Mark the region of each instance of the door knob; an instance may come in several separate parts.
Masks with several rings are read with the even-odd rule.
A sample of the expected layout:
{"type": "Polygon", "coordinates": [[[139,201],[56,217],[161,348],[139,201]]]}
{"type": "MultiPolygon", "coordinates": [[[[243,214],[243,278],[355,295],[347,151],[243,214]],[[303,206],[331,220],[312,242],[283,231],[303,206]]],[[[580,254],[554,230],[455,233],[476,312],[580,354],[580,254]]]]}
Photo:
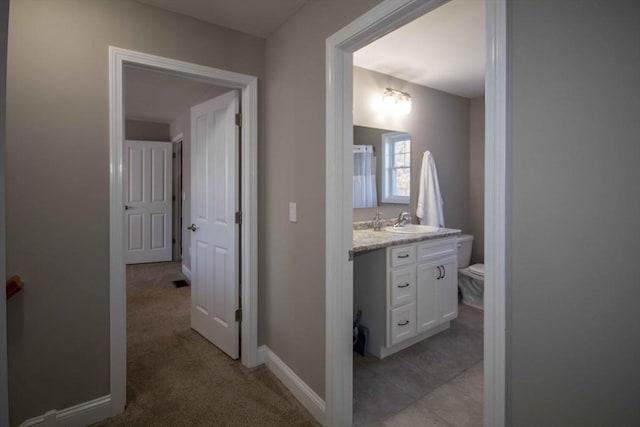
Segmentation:
{"type": "Polygon", "coordinates": [[[187,229],[193,232],[195,232],[198,228],[195,224],[191,224],[191,225],[187,227],[187,229]]]}
{"type": "Polygon", "coordinates": [[[134,207],[127,205],[125,205],[124,209],[125,207],[125,211],[126,210],[132,209],[134,207]]]}

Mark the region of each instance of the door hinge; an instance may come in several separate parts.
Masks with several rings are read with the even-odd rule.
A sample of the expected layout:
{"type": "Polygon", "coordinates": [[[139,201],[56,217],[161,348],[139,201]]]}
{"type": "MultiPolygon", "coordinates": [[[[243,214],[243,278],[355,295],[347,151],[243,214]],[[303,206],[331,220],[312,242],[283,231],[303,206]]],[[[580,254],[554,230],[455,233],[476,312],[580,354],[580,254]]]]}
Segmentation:
{"type": "Polygon", "coordinates": [[[242,311],[241,309],[237,309],[235,312],[235,321],[238,322],[242,321],[242,311]]]}
{"type": "Polygon", "coordinates": [[[353,261],[354,257],[354,253],[353,250],[349,250],[348,253],[348,261],[353,261]]]}
{"type": "Polygon", "coordinates": [[[235,223],[238,224],[242,224],[242,212],[238,211],[235,214],[235,223]]]}
{"type": "Polygon", "coordinates": [[[238,113],[235,116],[235,123],[237,126],[241,126],[242,120],[242,114],[238,113]]]}

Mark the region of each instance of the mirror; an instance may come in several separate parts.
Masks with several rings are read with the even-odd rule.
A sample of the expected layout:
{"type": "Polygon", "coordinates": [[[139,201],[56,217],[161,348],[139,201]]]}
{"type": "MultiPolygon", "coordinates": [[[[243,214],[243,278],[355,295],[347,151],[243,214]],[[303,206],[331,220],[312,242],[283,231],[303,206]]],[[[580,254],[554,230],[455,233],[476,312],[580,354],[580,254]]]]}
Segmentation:
{"type": "Polygon", "coordinates": [[[354,147],[353,208],[368,208],[386,205],[401,205],[410,204],[411,168],[411,137],[409,133],[361,126],[354,126],[354,147]]]}

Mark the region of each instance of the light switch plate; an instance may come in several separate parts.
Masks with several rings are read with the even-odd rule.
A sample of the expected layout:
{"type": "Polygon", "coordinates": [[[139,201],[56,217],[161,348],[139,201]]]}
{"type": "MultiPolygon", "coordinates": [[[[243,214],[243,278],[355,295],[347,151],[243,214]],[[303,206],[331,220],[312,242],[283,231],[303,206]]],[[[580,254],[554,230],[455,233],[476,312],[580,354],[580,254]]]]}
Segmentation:
{"type": "Polygon", "coordinates": [[[297,203],[295,202],[290,202],[289,205],[289,221],[294,223],[297,222],[297,203]]]}

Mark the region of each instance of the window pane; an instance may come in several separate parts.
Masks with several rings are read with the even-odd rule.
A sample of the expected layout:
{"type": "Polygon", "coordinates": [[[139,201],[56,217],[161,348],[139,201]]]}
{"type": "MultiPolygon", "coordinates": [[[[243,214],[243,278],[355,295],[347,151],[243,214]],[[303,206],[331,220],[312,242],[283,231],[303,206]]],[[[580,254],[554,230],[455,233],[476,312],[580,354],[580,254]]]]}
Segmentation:
{"type": "Polygon", "coordinates": [[[406,168],[402,168],[393,170],[393,178],[392,191],[393,195],[398,196],[404,196],[408,197],[410,194],[410,169],[406,168]]]}
{"type": "Polygon", "coordinates": [[[408,153],[404,154],[397,154],[395,158],[394,159],[394,166],[397,167],[410,167],[410,155],[411,154],[408,153]]]}

